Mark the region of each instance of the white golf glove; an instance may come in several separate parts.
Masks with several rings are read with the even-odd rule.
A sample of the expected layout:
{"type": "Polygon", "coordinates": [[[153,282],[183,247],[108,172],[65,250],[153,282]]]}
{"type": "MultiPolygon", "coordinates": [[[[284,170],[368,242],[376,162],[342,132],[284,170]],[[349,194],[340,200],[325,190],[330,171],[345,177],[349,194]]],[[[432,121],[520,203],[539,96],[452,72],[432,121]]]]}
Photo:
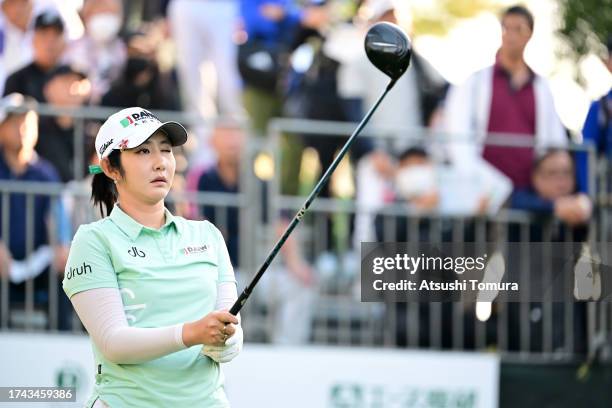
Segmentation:
{"type": "Polygon", "coordinates": [[[242,349],[243,343],[243,331],[240,325],[235,325],[235,332],[231,337],[227,339],[224,346],[218,346],[204,345],[202,348],[201,353],[209,357],[218,363],[225,363],[229,362],[239,354],[242,349]]]}

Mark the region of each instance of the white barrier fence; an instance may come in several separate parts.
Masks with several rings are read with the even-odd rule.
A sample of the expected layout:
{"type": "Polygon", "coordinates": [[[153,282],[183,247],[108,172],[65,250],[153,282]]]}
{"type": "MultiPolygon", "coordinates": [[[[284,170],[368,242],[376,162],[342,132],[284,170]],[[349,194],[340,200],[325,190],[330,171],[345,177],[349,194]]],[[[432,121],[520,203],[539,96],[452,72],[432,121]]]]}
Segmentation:
{"type": "MultiPolygon", "coordinates": [[[[408,407],[431,408],[496,408],[499,400],[499,359],[494,354],[449,352],[407,351],[337,347],[277,347],[265,345],[246,344],[242,354],[231,363],[224,365],[227,394],[234,408],[261,407],[273,408],[277,407],[382,408],[408,407]]],[[[0,387],[52,386],[77,387],[77,403],[37,403],[36,407],[81,407],[91,393],[94,376],[94,362],[88,337],[82,335],[3,333],[0,337],[0,387]]],[[[23,402],[5,406],[25,407],[23,402]]]]}

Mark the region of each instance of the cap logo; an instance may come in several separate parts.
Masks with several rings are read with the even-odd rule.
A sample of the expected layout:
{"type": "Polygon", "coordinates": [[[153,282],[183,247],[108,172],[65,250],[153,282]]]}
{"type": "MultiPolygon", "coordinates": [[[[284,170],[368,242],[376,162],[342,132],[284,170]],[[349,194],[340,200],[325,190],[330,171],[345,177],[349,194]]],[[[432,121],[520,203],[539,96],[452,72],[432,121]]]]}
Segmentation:
{"type": "Polygon", "coordinates": [[[120,121],[120,123],[124,128],[128,126],[132,123],[133,123],[133,120],[128,116],[120,121]]]}
{"type": "Polygon", "coordinates": [[[137,126],[141,123],[155,122],[159,122],[159,119],[148,111],[144,110],[138,113],[134,113],[124,118],[120,122],[123,128],[125,128],[131,125],[137,126]]]}
{"type": "Polygon", "coordinates": [[[113,143],[113,139],[110,139],[101,146],[99,150],[99,154],[102,155],[104,155],[103,154],[109,146],[113,143]]]}

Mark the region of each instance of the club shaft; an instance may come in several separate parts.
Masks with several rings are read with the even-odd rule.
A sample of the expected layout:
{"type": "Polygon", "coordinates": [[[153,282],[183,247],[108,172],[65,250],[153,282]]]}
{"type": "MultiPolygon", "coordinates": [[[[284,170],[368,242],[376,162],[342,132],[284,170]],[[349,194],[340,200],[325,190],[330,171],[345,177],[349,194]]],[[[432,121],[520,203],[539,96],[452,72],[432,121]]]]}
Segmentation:
{"type": "Polygon", "coordinates": [[[296,214],[284,232],[270,252],[252,280],[243,291],[230,309],[231,314],[236,315],[243,307],[253,290],[292,232],[301,220],[308,209],[341,161],[356,138],[367,124],[374,113],[386,95],[395,84],[396,80],[392,80],[381,95],[362,120],[335,158],[329,167],[320,179],[310,194],[301,208],[296,214]]]}

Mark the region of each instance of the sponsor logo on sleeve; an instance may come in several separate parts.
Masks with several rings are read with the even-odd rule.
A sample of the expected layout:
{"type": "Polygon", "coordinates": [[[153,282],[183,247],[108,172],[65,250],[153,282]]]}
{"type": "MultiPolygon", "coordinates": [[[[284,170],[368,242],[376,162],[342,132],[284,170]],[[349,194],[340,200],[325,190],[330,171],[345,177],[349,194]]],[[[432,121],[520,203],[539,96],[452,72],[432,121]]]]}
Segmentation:
{"type": "Polygon", "coordinates": [[[92,267],[84,262],[83,263],[83,264],[79,266],[75,267],[70,267],[70,265],[66,274],[66,279],[70,280],[70,279],[75,278],[74,277],[93,273],[92,272],[92,267]]]}

